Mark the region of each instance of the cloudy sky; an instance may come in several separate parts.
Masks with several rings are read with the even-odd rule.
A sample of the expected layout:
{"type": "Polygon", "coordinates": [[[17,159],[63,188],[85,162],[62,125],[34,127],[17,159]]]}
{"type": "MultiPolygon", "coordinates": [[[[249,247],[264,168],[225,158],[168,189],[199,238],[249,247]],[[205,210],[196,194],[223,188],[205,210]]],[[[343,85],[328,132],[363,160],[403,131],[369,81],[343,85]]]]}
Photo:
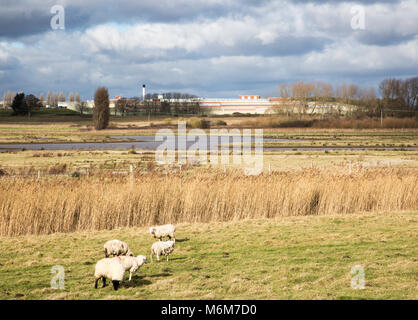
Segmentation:
{"type": "Polygon", "coordinates": [[[0,0],[0,94],[8,90],[37,93],[49,91],[80,92],[83,99],[90,99],[98,86],[108,86],[111,95],[140,96],[140,84],[146,83],[150,92],[178,91],[191,93],[204,97],[235,97],[239,94],[277,95],[277,88],[280,83],[301,80],[321,80],[333,83],[353,82],[363,86],[377,86],[382,79],[388,77],[405,78],[418,75],[418,0],[366,1],[297,0],[279,1],[257,0],[122,0],[117,2],[109,0],[0,0]],[[65,29],[52,29],[51,22],[61,23],[50,10],[55,4],[65,8],[65,29]]]}

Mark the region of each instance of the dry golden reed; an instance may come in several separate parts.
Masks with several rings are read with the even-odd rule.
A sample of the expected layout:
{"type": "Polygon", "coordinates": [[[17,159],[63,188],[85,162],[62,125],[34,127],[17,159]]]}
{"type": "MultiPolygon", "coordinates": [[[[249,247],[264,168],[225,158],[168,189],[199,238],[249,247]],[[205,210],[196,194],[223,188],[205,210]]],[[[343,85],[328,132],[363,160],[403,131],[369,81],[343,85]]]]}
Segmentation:
{"type": "Polygon", "coordinates": [[[220,172],[212,170],[204,170],[166,175],[155,173],[139,175],[134,178],[106,175],[105,174],[79,178],[46,178],[39,180],[28,178],[11,179],[7,178],[0,179],[0,235],[7,236],[88,230],[98,230],[169,223],[223,221],[253,218],[270,218],[284,216],[338,214],[373,211],[418,210],[418,175],[416,169],[407,170],[385,169],[381,168],[356,172],[350,175],[312,169],[298,172],[275,172],[269,175],[247,176],[237,172],[220,172]]]}

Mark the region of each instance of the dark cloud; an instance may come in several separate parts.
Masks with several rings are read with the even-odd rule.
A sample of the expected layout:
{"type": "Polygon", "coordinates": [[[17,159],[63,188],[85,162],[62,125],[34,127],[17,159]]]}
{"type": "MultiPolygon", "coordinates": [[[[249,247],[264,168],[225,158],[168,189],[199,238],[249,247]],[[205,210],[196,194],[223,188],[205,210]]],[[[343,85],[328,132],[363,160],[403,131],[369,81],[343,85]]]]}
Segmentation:
{"type": "Polygon", "coordinates": [[[10,14],[6,12],[0,13],[0,38],[17,38],[23,36],[31,35],[45,32],[46,31],[51,30],[50,22],[52,15],[47,14],[46,11],[41,11],[37,10],[31,11],[16,11],[10,14]]]}
{"type": "MultiPolygon", "coordinates": [[[[181,22],[188,22],[200,19],[208,19],[230,15],[247,14],[255,6],[261,6],[269,1],[265,0],[259,1],[246,0],[242,1],[234,0],[224,2],[226,3],[199,0],[193,1],[181,0],[177,1],[165,0],[160,1],[148,0],[135,1],[131,0],[123,0],[119,1],[105,0],[80,1],[76,0],[64,6],[65,10],[65,26],[67,30],[80,30],[97,25],[112,22],[123,24],[131,24],[143,22],[162,22],[166,23],[181,22]]],[[[51,31],[50,22],[53,15],[50,11],[57,1],[48,0],[40,1],[17,0],[13,1],[5,0],[8,9],[0,11],[0,37],[7,38],[13,38],[51,31]]]]}
{"type": "Polygon", "coordinates": [[[395,45],[399,45],[399,44],[413,40],[416,36],[416,34],[412,34],[402,35],[393,31],[388,33],[376,32],[369,32],[365,31],[357,33],[357,39],[360,43],[368,45],[386,46],[395,45]]]}

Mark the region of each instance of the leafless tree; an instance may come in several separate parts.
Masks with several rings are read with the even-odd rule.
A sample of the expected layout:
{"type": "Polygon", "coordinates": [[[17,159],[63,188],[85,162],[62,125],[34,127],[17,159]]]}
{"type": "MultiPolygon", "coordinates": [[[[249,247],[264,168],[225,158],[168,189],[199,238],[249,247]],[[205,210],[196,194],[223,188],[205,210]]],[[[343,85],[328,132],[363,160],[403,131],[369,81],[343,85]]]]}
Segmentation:
{"type": "Polygon", "coordinates": [[[358,86],[354,84],[350,84],[348,87],[348,93],[347,91],[348,98],[353,100],[354,99],[356,98],[359,90],[359,88],[358,86]]]}
{"type": "Polygon", "coordinates": [[[88,108],[87,102],[85,101],[81,101],[76,103],[75,108],[79,113],[80,111],[80,115],[83,115],[84,113],[88,108]]]}
{"type": "Polygon", "coordinates": [[[54,106],[58,106],[59,97],[58,99],[58,93],[53,93],[51,97],[51,105],[54,106]]]}
{"type": "Polygon", "coordinates": [[[65,102],[66,100],[65,94],[62,92],[60,92],[58,97],[58,101],[61,102],[65,102]]]}
{"type": "Polygon", "coordinates": [[[279,85],[279,93],[280,97],[284,98],[288,98],[289,96],[289,88],[287,84],[285,83],[279,85]]]}

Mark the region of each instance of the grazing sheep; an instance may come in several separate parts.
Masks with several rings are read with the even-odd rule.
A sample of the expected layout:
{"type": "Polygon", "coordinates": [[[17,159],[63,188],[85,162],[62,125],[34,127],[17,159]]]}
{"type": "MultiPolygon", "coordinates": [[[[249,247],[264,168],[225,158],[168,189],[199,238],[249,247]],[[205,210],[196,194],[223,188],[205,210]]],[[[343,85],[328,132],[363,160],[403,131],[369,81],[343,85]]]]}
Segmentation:
{"type": "Polygon", "coordinates": [[[154,243],[151,248],[151,261],[152,263],[152,258],[155,254],[157,258],[157,261],[160,261],[159,258],[160,255],[165,255],[168,262],[168,255],[172,253],[174,249],[175,243],[175,241],[171,240],[167,241],[159,241],[154,243]]]}
{"type": "Polygon", "coordinates": [[[113,284],[114,290],[118,290],[118,288],[123,279],[125,273],[125,269],[121,262],[118,258],[103,258],[96,263],[94,277],[95,275],[95,287],[97,290],[97,285],[100,278],[102,278],[103,282],[103,287],[107,286],[106,285],[106,278],[111,279],[113,284]]]}
{"type": "Polygon", "coordinates": [[[175,226],[171,224],[169,224],[165,225],[152,227],[151,226],[149,230],[150,234],[154,236],[154,238],[159,238],[160,242],[161,241],[163,237],[169,237],[170,240],[174,240],[175,242],[175,230],[176,230],[175,226]]]}
{"type": "Polygon", "coordinates": [[[129,279],[130,282],[131,280],[132,274],[138,270],[143,264],[147,263],[147,259],[146,257],[142,255],[138,255],[137,257],[123,256],[119,256],[114,259],[119,259],[119,260],[122,264],[125,270],[130,272],[129,279]]]}
{"type": "Polygon", "coordinates": [[[133,256],[133,254],[129,248],[127,243],[119,240],[108,240],[104,245],[104,252],[106,257],[108,257],[111,255],[118,256],[123,255],[129,256],[133,256]]]}

